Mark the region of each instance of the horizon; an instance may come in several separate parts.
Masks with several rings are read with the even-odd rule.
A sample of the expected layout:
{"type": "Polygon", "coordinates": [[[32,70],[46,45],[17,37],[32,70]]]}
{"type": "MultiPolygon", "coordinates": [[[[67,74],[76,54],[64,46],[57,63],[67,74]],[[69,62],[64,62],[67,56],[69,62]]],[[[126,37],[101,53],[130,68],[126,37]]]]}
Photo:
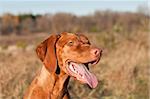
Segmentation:
{"type": "Polygon", "coordinates": [[[124,1],[125,0],[119,1],[114,0],[100,1],[93,1],[89,0],[85,2],[85,0],[79,1],[72,1],[62,0],[64,1],[56,0],[57,1],[49,0],[51,1],[45,0],[44,1],[38,0],[34,0],[30,1],[26,0],[21,1],[17,0],[8,0],[4,1],[0,0],[0,15],[4,15],[6,13],[14,14],[15,15],[24,14],[28,14],[39,15],[46,14],[51,13],[49,14],[64,13],[69,13],[81,16],[84,15],[92,14],[96,11],[104,11],[108,10],[118,12],[136,12],[138,11],[138,7],[143,6],[148,6],[148,1],[146,0],[142,0],[124,1]]]}

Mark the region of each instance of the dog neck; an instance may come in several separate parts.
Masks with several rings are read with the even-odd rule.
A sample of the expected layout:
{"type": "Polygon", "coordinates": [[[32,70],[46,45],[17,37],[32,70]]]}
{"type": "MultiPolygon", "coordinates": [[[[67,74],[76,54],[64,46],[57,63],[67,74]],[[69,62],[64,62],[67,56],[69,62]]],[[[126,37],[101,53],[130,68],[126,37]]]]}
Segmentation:
{"type": "Polygon", "coordinates": [[[55,73],[52,74],[50,73],[49,72],[45,67],[46,66],[43,66],[38,78],[39,83],[43,88],[45,91],[50,93],[50,97],[53,97],[55,99],[60,99],[64,96],[67,91],[67,87],[69,80],[70,77],[64,72],[62,71],[61,70],[59,75],[58,75],[55,73]]]}

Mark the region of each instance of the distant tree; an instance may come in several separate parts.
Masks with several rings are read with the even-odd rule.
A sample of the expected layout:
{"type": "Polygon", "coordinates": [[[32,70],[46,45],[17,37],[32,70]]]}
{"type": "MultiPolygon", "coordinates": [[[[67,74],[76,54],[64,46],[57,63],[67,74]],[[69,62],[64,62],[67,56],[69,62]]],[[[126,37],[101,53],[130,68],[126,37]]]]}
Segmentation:
{"type": "Polygon", "coordinates": [[[2,18],[0,16],[0,35],[2,35],[2,18]]]}
{"type": "Polygon", "coordinates": [[[66,31],[71,32],[71,31],[76,23],[76,16],[72,15],[73,14],[61,13],[57,13],[59,14],[55,14],[53,17],[52,22],[52,31],[57,32],[61,32],[66,31]]]}
{"type": "Polygon", "coordinates": [[[19,22],[19,17],[18,16],[14,16],[10,14],[7,14],[3,15],[3,16],[1,20],[1,30],[2,34],[6,34],[17,33],[18,32],[19,22]]]}
{"type": "Polygon", "coordinates": [[[123,34],[128,35],[132,32],[143,31],[148,31],[149,28],[148,27],[150,17],[147,13],[146,7],[140,6],[138,9],[138,11],[134,13],[128,12],[114,12],[110,10],[102,11],[96,11],[93,15],[77,16],[72,14],[66,13],[58,13],[53,15],[51,14],[40,15],[24,14],[20,15],[4,14],[4,15],[0,17],[0,34],[6,35],[13,34],[20,34],[18,35],[24,34],[24,35],[32,33],[45,32],[55,32],[59,33],[64,31],[71,32],[105,32],[109,33],[114,32],[122,33],[123,34]]]}
{"type": "Polygon", "coordinates": [[[36,28],[37,30],[35,31],[40,32],[48,32],[52,31],[52,15],[45,15],[38,17],[36,20],[36,28]]]}
{"type": "Polygon", "coordinates": [[[142,5],[138,6],[137,10],[137,14],[138,13],[146,15],[149,15],[150,17],[150,10],[148,6],[148,4],[144,4],[146,5],[142,5]]]}

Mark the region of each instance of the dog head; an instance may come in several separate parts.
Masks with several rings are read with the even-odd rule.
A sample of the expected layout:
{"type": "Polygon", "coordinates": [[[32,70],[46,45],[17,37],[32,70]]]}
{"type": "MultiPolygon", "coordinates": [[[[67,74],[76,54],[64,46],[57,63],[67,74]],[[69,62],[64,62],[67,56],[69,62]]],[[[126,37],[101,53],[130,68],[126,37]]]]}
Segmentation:
{"type": "Polygon", "coordinates": [[[88,64],[90,64],[94,65],[98,63],[100,59],[102,52],[102,50],[98,48],[91,45],[87,37],[82,34],[78,34],[68,33],[64,32],[59,35],[52,35],[38,46],[36,50],[38,56],[44,64],[47,69],[50,73],[55,73],[58,65],[59,63],[59,66],[60,70],[71,76],[75,78],[81,82],[86,83],[92,88],[94,88],[97,86],[98,82],[96,76],[89,71],[88,64]]]}

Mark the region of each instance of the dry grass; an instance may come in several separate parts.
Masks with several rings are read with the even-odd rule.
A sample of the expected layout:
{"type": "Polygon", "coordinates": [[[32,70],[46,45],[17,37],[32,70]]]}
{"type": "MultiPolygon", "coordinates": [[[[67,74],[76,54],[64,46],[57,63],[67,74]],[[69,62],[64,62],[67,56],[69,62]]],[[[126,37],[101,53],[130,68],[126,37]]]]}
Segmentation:
{"type": "MultiPolygon", "coordinates": [[[[80,84],[78,81],[70,80],[69,87],[70,93],[73,99],[148,99],[148,71],[149,67],[148,60],[148,43],[146,38],[148,37],[148,33],[139,33],[133,34],[128,37],[124,37],[114,33],[113,35],[103,33],[99,34],[93,34],[87,34],[90,39],[92,43],[98,46],[102,46],[104,49],[104,54],[100,62],[97,66],[91,67],[89,68],[97,75],[99,82],[98,88],[92,90],[85,85],[80,84]]],[[[32,36],[35,38],[30,37],[30,39],[25,40],[20,39],[10,44],[9,41],[9,37],[0,37],[0,41],[3,41],[1,45],[0,52],[0,79],[1,77],[0,84],[0,99],[21,99],[24,91],[30,83],[35,75],[37,70],[41,67],[41,63],[36,56],[34,50],[35,45],[47,36],[46,34],[40,38],[40,36],[32,36]],[[28,40],[30,41],[31,38],[33,41],[31,46],[29,45],[28,40]],[[6,46],[6,43],[6,38],[8,38],[6,46]],[[22,43],[15,43],[20,41],[22,43]],[[12,46],[14,43],[16,47],[12,46]]],[[[15,37],[16,39],[19,37],[15,37]]]]}

